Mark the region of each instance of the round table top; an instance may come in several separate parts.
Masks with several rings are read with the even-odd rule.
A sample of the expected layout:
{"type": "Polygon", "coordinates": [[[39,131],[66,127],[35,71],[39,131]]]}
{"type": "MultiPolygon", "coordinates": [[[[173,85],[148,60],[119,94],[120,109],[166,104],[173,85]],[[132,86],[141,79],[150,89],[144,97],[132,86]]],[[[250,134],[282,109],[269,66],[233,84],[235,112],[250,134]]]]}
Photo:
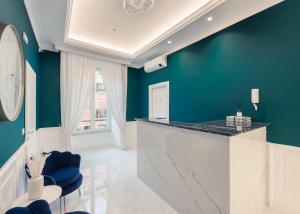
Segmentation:
{"type": "Polygon", "coordinates": [[[61,195],[62,191],[61,187],[60,187],[56,185],[52,185],[48,186],[44,186],[43,193],[41,197],[33,200],[30,200],[28,197],[28,193],[26,193],[21,196],[17,199],[15,200],[12,207],[25,207],[32,203],[33,202],[39,200],[44,200],[48,202],[50,204],[57,200],[61,195]]]}

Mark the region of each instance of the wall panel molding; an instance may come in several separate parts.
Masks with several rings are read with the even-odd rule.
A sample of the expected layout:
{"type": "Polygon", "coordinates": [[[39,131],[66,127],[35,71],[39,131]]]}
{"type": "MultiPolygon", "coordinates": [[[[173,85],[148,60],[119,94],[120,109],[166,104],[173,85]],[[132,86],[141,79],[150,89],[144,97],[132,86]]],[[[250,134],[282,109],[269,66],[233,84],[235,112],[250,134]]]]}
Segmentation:
{"type": "Polygon", "coordinates": [[[0,213],[5,213],[9,209],[10,209],[12,204],[14,200],[25,192],[26,192],[27,186],[26,187],[27,181],[26,174],[24,169],[27,151],[27,145],[25,142],[11,157],[4,165],[0,170],[0,213]]]}
{"type": "Polygon", "coordinates": [[[270,168],[270,192],[269,203],[271,207],[284,213],[295,214],[300,214],[300,205],[299,201],[300,195],[300,148],[296,147],[276,144],[270,144],[270,153],[271,157],[270,168]]]}

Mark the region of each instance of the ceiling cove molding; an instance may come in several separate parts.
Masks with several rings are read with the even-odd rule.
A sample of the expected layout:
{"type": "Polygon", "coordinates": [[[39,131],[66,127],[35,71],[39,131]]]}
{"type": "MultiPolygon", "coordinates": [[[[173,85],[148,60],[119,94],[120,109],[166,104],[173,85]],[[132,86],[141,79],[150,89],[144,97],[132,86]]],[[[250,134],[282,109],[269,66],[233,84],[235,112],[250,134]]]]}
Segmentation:
{"type": "Polygon", "coordinates": [[[27,12],[30,21],[39,47],[39,51],[41,51],[45,49],[49,49],[53,48],[42,39],[45,38],[44,35],[42,28],[37,4],[36,5],[35,0],[24,0],[24,2],[27,12]]]}
{"type": "Polygon", "coordinates": [[[68,0],[67,3],[67,8],[65,22],[64,40],[65,44],[66,43],[69,30],[70,26],[71,17],[73,5],[73,0],[68,0]]]}
{"type": "Polygon", "coordinates": [[[110,54],[114,56],[127,58],[128,60],[132,60],[143,54],[153,47],[166,39],[185,27],[215,8],[225,2],[227,0],[212,0],[183,20],[174,26],[145,46],[133,54],[130,54],[110,49],[76,40],[68,37],[70,26],[72,12],[73,4],[73,0],[69,0],[67,6],[66,21],[64,37],[64,43],[69,44],[76,45],[80,47],[87,48],[99,53],[110,54]]]}
{"type": "Polygon", "coordinates": [[[59,51],[72,53],[81,55],[91,57],[96,59],[101,60],[107,61],[119,64],[127,65],[127,66],[138,68],[134,66],[132,66],[132,65],[130,60],[118,59],[117,59],[114,57],[108,57],[106,54],[94,53],[91,52],[86,50],[82,50],[80,47],[78,50],[78,47],[71,47],[68,45],[57,45],[59,46],[55,46],[55,49],[59,51]]]}
{"type": "Polygon", "coordinates": [[[135,57],[129,54],[123,53],[124,52],[119,52],[114,50],[101,47],[88,43],[87,43],[69,38],[65,40],[64,43],[67,44],[80,47],[80,48],[87,49],[91,50],[100,54],[105,54],[120,57],[125,58],[129,60],[133,60],[135,57]]]}

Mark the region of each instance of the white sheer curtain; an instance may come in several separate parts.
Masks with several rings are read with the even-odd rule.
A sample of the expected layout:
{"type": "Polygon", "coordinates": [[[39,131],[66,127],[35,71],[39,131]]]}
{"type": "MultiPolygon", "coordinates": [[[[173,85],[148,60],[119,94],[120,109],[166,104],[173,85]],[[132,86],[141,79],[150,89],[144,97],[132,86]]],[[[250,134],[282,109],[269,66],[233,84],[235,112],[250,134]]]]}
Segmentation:
{"type": "Polygon", "coordinates": [[[61,116],[63,135],[63,141],[67,150],[71,150],[71,137],[73,132],[76,128],[80,121],[82,115],[86,106],[88,98],[91,92],[96,69],[97,61],[96,59],[91,58],[70,53],[62,52],[61,55],[61,78],[60,82],[61,98],[61,116]]]}
{"type": "Polygon", "coordinates": [[[111,129],[115,140],[115,144],[121,149],[125,149],[125,140],[126,118],[126,112],[127,90],[127,66],[113,63],[105,61],[97,61],[100,68],[107,95],[109,112],[111,112],[111,129]]]}

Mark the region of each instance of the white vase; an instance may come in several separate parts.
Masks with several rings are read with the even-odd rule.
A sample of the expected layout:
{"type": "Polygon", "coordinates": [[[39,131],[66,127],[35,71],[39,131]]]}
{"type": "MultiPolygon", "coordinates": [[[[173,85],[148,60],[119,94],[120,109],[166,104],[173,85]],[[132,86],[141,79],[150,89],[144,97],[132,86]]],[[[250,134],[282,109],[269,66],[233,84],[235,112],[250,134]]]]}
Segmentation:
{"type": "Polygon", "coordinates": [[[41,176],[34,178],[29,179],[28,184],[28,197],[30,200],[34,200],[40,198],[42,196],[44,185],[44,178],[41,174],[41,176]]]}

